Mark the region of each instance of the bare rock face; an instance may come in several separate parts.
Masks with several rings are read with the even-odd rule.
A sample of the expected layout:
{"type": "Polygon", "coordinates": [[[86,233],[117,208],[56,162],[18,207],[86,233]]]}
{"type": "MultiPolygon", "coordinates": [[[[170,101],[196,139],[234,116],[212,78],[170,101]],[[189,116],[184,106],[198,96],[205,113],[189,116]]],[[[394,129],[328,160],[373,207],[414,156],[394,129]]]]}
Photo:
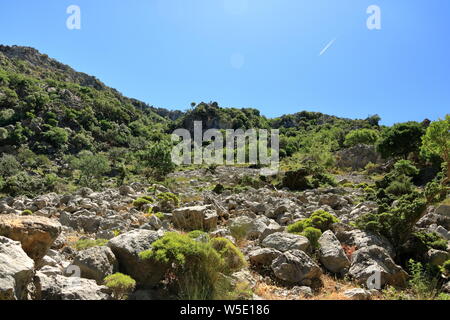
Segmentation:
{"type": "Polygon", "coordinates": [[[400,266],[396,265],[388,253],[384,248],[376,246],[369,246],[361,249],[355,252],[352,258],[352,264],[349,270],[349,275],[355,279],[360,284],[366,285],[368,280],[374,275],[378,274],[380,278],[380,286],[389,285],[401,287],[405,285],[408,275],[400,266]]]}
{"type": "Polygon", "coordinates": [[[319,253],[319,257],[321,262],[325,267],[325,268],[334,273],[341,273],[350,266],[350,262],[343,249],[340,243],[332,231],[326,231],[320,238],[318,241],[320,245],[319,253]]]}
{"type": "Polygon", "coordinates": [[[291,283],[300,283],[305,280],[310,280],[318,278],[323,274],[319,266],[304,252],[300,250],[292,250],[284,253],[274,260],[271,267],[276,277],[284,281],[291,283]]]}
{"type": "Polygon", "coordinates": [[[118,268],[118,264],[116,258],[110,248],[105,246],[100,246],[98,247],[94,247],[78,252],[72,264],[76,266],[80,267],[81,273],[81,277],[94,280],[99,284],[102,284],[105,277],[112,274],[116,272],[118,268]]]}
{"type": "Polygon", "coordinates": [[[280,256],[282,253],[279,251],[275,249],[269,248],[260,248],[262,249],[257,249],[250,252],[248,256],[250,261],[252,265],[259,266],[269,266],[272,264],[273,260],[280,256]]]}
{"type": "Polygon", "coordinates": [[[436,210],[436,214],[445,216],[450,217],[450,205],[440,205],[436,210]]]}
{"type": "Polygon", "coordinates": [[[51,276],[46,275],[38,271],[35,278],[36,296],[36,300],[110,300],[109,289],[104,286],[100,286],[93,280],[74,277],[67,277],[59,275],[51,276]]]}
{"type": "Polygon", "coordinates": [[[356,289],[346,290],[348,291],[344,292],[344,296],[345,296],[351,300],[370,300],[370,299],[372,295],[370,291],[364,289],[358,288],[354,288],[356,289]]]}
{"type": "Polygon", "coordinates": [[[284,252],[295,249],[298,250],[306,251],[309,249],[310,245],[309,241],[306,237],[298,235],[287,233],[278,232],[270,235],[265,238],[261,243],[263,247],[268,248],[272,248],[284,252]]]}
{"type": "Polygon", "coordinates": [[[351,168],[354,170],[363,169],[370,163],[376,164],[381,162],[381,157],[376,151],[374,146],[361,144],[338,152],[337,155],[337,166],[341,168],[351,168]]]}
{"type": "Polygon", "coordinates": [[[0,300],[21,300],[26,299],[27,293],[26,288],[31,281],[34,274],[34,261],[28,257],[21,247],[20,243],[4,237],[0,237],[0,300]]]}
{"type": "Polygon", "coordinates": [[[134,230],[123,234],[117,237],[112,239],[108,242],[108,246],[117,258],[119,265],[119,271],[129,275],[136,280],[138,287],[151,288],[157,285],[164,275],[166,269],[160,264],[152,261],[140,260],[139,253],[146,250],[151,249],[151,244],[162,236],[164,234],[160,232],[140,229],[142,230],[134,230]]]}
{"type": "Polygon", "coordinates": [[[184,230],[190,231],[197,230],[201,230],[208,231],[216,229],[217,225],[218,217],[217,212],[209,205],[204,206],[198,206],[181,208],[173,210],[173,221],[175,226],[184,230]]]}
{"type": "Polygon", "coordinates": [[[44,217],[36,216],[27,216],[3,215],[0,218],[0,235],[20,242],[24,251],[34,260],[37,265],[39,265],[40,260],[44,257],[51,246],[61,232],[61,226],[59,222],[44,217]]]}

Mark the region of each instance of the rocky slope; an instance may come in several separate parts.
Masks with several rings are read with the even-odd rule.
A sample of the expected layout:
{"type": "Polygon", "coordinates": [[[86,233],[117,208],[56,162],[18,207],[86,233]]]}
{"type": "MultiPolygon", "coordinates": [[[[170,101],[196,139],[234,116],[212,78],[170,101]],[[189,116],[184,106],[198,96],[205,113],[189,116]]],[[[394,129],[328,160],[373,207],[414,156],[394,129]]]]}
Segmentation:
{"type": "MultiPolygon", "coordinates": [[[[284,190],[275,190],[265,187],[237,192],[226,190],[219,194],[209,191],[219,181],[231,182],[244,175],[257,175],[257,170],[241,168],[219,167],[214,174],[205,170],[174,173],[173,178],[177,181],[170,190],[160,185],[133,184],[96,193],[86,187],[73,194],[64,195],[48,194],[31,199],[24,197],[0,199],[0,299],[99,300],[112,299],[112,292],[102,283],[105,277],[116,272],[128,274],[137,281],[137,287],[128,299],[176,299],[161,281],[164,271],[163,267],[141,260],[138,253],[151,248],[151,244],[168,232],[174,231],[179,233],[202,229],[207,231],[210,237],[226,237],[237,245],[244,254],[249,265],[231,276],[238,281],[247,283],[255,299],[379,299],[382,291],[367,289],[367,281],[377,270],[380,274],[381,286],[404,286],[408,278],[406,271],[396,263],[395,251],[388,240],[379,235],[353,228],[349,223],[365,213],[377,210],[377,205],[369,201],[361,201],[362,190],[342,187],[295,192],[284,190]],[[305,218],[320,208],[340,219],[319,238],[319,250],[315,250],[307,237],[286,232],[286,226],[305,218]],[[150,195],[155,196],[170,191],[176,193],[181,199],[179,205],[161,200],[138,207],[132,201],[150,195]],[[80,245],[88,239],[106,239],[87,248],[80,245]],[[162,213],[155,215],[147,214],[149,208],[162,213]]],[[[450,241],[450,213],[448,205],[437,208],[430,207],[416,228],[437,232],[450,241]]],[[[450,244],[446,251],[431,250],[427,253],[431,263],[438,264],[450,258],[450,244]]],[[[443,291],[448,290],[449,284],[444,284],[443,291]]]]}

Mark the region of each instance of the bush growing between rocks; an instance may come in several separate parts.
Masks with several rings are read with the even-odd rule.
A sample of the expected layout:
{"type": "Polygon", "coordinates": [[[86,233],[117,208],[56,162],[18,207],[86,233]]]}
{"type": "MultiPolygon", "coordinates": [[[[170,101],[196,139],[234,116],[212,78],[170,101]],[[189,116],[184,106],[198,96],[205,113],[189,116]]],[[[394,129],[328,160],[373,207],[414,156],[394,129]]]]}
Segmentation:
{"type": "Polygon", "coordinates": [[[399,198],[396,207],[388,209],[381,205],[378,213],[370,213],[365,215],[358,219],[355,223],[356,226],[361,229],[378,233],[388,238],[395,247],[398,248],[407,241],[414,229],[415,224],[419,221],[426,208],[426,201],[419,193],[415,192],[399,198]]]}
{"type": "Polygon", "coordinates": [[[224,259],[225,265],[225,273],[231,273],[239,270],[246,266],[245,258],[241,251],[229,240],[225,238],[215,238],[211,240],[211,245],[220,255],[224,259]]]}
{"type": "Polygon", "coordinates": [[[34,213],[30,210],[25,210],[20,214],[23,216],[28,216],[33,214],[34,213]]]}
{"type": "Polygon", "coordinates": [[[78,240],[74,245],[74,248],[79,251],[85,250],[92,247],[101,246],[105,246],[108,242],[108,240],[104,239],[95,239],[97,240],[89,239],[80,239],[82,240],[78,240]]]}
{"type": "Polygon", "coordinates": [[[145,205],[154,203],[154,199],[152,197],[148,196],[143,196],[145,197],[141,197],[133,201],[133,206],[137,208],[141,208],[145,205]]]}
{"type": "Polygon", "coordinates": [[[446,240],[442,238],[437,234],[435,233],[431,233],[419,232],[414,234],[424,245],[431,249],[433,249],[447,251],[447,240],[446,240]]]}
{"type": "Polygon", "coordinates": [[[128,295],[133,292],[136,286],[136,281],[129,276],[121,273],[115,273],[104,278],[104,284],[113,291],[114,298],[118,300],[123,300],[127,299],[128,295]]]}
{"type": "Polygon", "coordinates": [[[157,195],[157,199],[159,200],[162,207],[166,207],[172,205],[175,207],[178,207],[180,203],[180,200],[178,196],[174,194],[169,192],[164,192],[166,193],[161,193],[157,195]]]}
{"type": "Polygon", "coordinates": [[[444,276],[446,277],[450,277],[450,260],[447,260],[441,267],[441,271],[444,276]]]}
{"type": "Polygon", "coordinates": [[[307,238],[310,242],[311,246],[315,249],[319,248],[320,245],[319,245],[318,241],[319,239],[322,235],[322,231],[316,228],[311,227],[307,227],[300,235],[301,235],[307,238]]]}
{"type": "Polygon", "coordinates": [[[200,230],[195,230],[190,232],[189,231],[188,236],[193,239],[197,239],[202,236],[207,236],[209,235],[205,232],[200,230]]]}
{"type": "Polygon", "coordinates": [[[227,242],[220,240],[216,242],[202,242],[196,241],[188,235],[173,233],[167,233],[163,237],[152,244],[152,249],[139,253],[140,258],[144,260],[153,259],[168,266],[167,275],[167,279],[174,285],[180,299],[195,300],[209,300],[218,298],[223,292],[224,287],[230,286],[230,283],[226,276],[239,267],[241,261],[236,262],[234,255],[240,256],[236,252],[237,248],[233,247],[227,242]],[[218,252],[215,247],[220,251],[218,252]]]}
{"type": "Polygon", "coordinates": [[[309,218],[302,220],[288,226],[287,229],[288,232],[296,234],[300,234],[308,228],[313,228],[318,229],[323,232],[324,232],[330,229],[332,224],[339,222],[339,219],[327,212],[323,210],[318,210],[312,214],[309,218]]]}
{"type": "Polygon", "coordinates": [[[422,265],[422,263],[410,260],[408,264],[408,267],[411,278],[410,277],[409,283],[410,289],[413,295],[420,300],[427,300],[434,299],[438,294],[438,280],[437,275],[430,267],[426,267],[422,265]]]}
{"type": "Polygon", "coordinates": [[[348,147],[351,147],[360,144],[374,145],[379,137],[379,134],[377,130],[369,129],[361,129],[357,130],[354,130],[350,132],[350,133],[346,135],[344,145],[348,147]]]}

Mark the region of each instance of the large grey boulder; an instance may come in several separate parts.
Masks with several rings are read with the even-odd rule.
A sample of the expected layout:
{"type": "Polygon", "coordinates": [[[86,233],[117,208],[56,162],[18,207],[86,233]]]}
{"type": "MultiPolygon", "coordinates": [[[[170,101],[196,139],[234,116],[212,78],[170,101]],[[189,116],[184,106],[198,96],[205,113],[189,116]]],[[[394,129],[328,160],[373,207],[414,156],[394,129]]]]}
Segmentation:
{"type": "Polygon", "coordinates": [[[30,257],[39,265],[40,261],[45,255],[61,232],[61,227],[60,222],[43,217],[32,216],[0,215],[0,235],[20,242],[23,249],[27,254],[30,257]]]}
{"type": "Polygon", "coordinates": [[[338,240],[342,243],[350,246],[354,246],[358,249],[360,249],[375,245],[380,247],[385,248],[391,257],[395,258],[395,252],[394,248],[390,242],[384,237],[380,235],[370,232],[356,229],[347,231],[343,230],[336,230],[335,234],[338,240]]]}
{"type": "Polygon", "coordinates": [[[351,289],[344,292],[344,296],[350,299],[351,300],[370,300],[372,295],[373,294],[369,291],[361,288],[354,288],[356,289],[351,289]]]}
{"type": "Polygon", "coordinates": [[[440,206],[436,208],[436,214],[445,216],[450,217],[450,205],[440,205],[440,206]]]}
{"type": "Polygon", "coordinates": [[[271,267],[276,277],[284,281],[291,283],[300,283],[305,280],[310,280],[318,278],[323,274],[319,266],[304,252],[300,250],[292,250],[284,253],[274,260],[271,267]]]}
{"type": "Polygon", "coordinates": [[[273,248],[261,248],[252,251],[248,254],[249,260],[252,265],[259,266],[269,266],[272,264],[273,260],[280,256],[283,253],[273,248]]]}
{"type": "Polygon", "coordinates": [[[277,232],[266,237],[261,243],[262,247],[271,248],[284,252],[295,249],[303,251],[307,251],[309,249],[310,245],[309,241],[306,237],[298,235],[287,233],[277,232]]]}
{"type": "Polygon", "coordinates": [[[444,262],[445,262],[450,259],[450,253],[449,253],[446,251],[438,250],[434,249],[430,249],[427,253],[427,257],[430,264],[434,266],[440,266],[444,264],[444,262]]]}
{"type": "Polygon", "coordinates": [[[450,216],[442,215],[443,214],[438,214],[434,212],[430,212],[424,216],[418,221],[417,226],[421,228],[427,228],[433,225],[441,226],[446,229],[450,231],[450,216]]]}
{"type": "Polygon", "coordinates": [[[34,262],[23,250],[20,243],[4,237],[0,237],[0,300],[22,300],[27,298],[27,291],[26,289],[28,285],[32,280],[34,273],[34,262]]]}
{"type": "Polygon", "coordinates": [[[448,282],[447,283],[443,285],[442,290],[443,292],[450,293],[450,281],[448,282]]]}
{"type": "Polygon", "coordinates": [[[318,242],[320,246],[318,253],[319,253],[319,259],[326,269],[334,273],[342,273],[350,267],[350,261],[346,255],[341,245],[341,244],[332,231],[327,231],[319,238],[318,242]]]}
{"type": "Polygon", "coordinates": [[[59,275],[51,276],[46,275],[40,272],[37,272],[34,283],[36,288],[35,299],[38,300],[110,300],[109,289],[104,286],[100,286],[93,280],[75,277],[67,277],[59,275]]]}
{"type": "Polygon", "coordinates": [[[336,155],[337,160],[336,165],[340,168],[351,168],[354,170],[363,169],[370,163],[375,163],[373,164],[381,163],[381,157],[376,151],[374,146],[360,144],[350,148],[339,151],[336,155]]]}
{"type": "Polygon", "coordinates": [[[153,242],[164,236],[162,232],[153,231],[140,229],[141,230],[134,230],[123,234],[110,240],[107,245],[112,251],[118,260],[119,266],[119,270],[135,279],[139,287],[151,288],[157,285],[163,277],[166,270],[165,266],[161,264],[152,261],[140,259],[139,254],[143,251],[150,249],[153,242]]]}
{"type": "Polygon", "coordinates": [[[94,247],[78,252],[74,259],[72,264],[76,266],[80,267],[81,273],[81,277],[94,280],[99,284],[102,284],[105,277],[112,274],[116,272],[118,268],[118,264],[117,260],[112,251],[109,247],[103,246],[97,246],[99,247],[94,247]]]}
{"type": "Polygon", "coordinates": [[[99,216],[96,215],[96,213],[86,209],[82,209],[73,213],[69,213],[65,211],[60,213],[60,222],[62,225],[70,227],[76,230],[82,230],[87,233],[95,233],[98,231],[103,219],[99,216]]]}
{"type": "Polygon", "coordinates": [[[253,219],[247,216],[241,216],[231,220],[229,224],[230,229],[233,233],[240,234],[242,237],[253,240],[261,240],[274,233],[283,231],[284,227],[280,226],[277,222],[264,216],[253,219]]]}
{"type": "Polygon", "coordinates": [[[405,286],[408,275],[400,266],[396,265],[388,253],[384,248],[376,246],[370,246],[358,250],[353,254],[351,266],[349,270],[349,275],[353,278],[360,284],[367,285],[368,280],[373,276],[379,276],[379,283],[382,288],[384,285],[401,286],[405,286]]]}
{"type": "Polygon", "coordinates": [[[218,216],[217,211],[210,205],[205,206],[199,206],[180,208],[173,210],[173,222],[176,227],[187,231],[200,230],[208,231],[216,229],[218,220],[218,216]]]}

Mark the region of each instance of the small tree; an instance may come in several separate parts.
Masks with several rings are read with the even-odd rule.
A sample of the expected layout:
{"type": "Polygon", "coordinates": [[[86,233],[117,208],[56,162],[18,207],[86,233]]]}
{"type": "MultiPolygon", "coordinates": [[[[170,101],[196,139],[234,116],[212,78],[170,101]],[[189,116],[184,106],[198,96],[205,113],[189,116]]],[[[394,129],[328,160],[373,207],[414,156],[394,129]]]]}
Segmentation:
{"type": "Polygon", "coordinates": [[[78,154],[78,156],[72,159],[71,164],[72,167],[80,171],[79,184],[86,186],[96,186],[102,179],[104,174],[106,174],[110,169],[109,162],[107,158],[103,155],[99,154],[96,155],[89,151],[83,151],[78,154]]]}
{"type": "Polygon", "coordinates": [[[133,292],[136,286],[136,281],[129,276],[121,273],[115,273],[115,274],[105,277],[104,281],[105,285],[113,291],[114,298],[118,300],[122,300],[127,299],[128,295],[133,292]]]}
{"type": "Polygon", "coordinates": [[[19,172],[20,168],[20,164],[13,155],[5,154],[0,158],[0,176],[5,177],[13,176],[14,175],[19,172]]]}
{"type": "Polygon", "coordinates": [[[419,122],[408,122],[406,123],[402,123],[396,124],[383,132],[377,146],[377,148],[384,158],[393,157],[401,157],[406,159],[410,153],[418,153],[421,143],[421,139],[425,131],[424,127],[419,122]]]}
{"type": "Polygon", "coordinates": [[[170,143],[162,142],[152,145],[143,155],[143,164],[149,168],[152,175],[153,175],[157,178],[161,178],[170,173],[173,172],[176,167],[176,165],[172,162],[171,149],[170,143]]]}
{"type": "Polygon", "coordinates": [[[379,134],[378,131],[369,129],[361,129],[359,130],[355,130],[346,135],[344,144],[349,147],[354,146],[358,144],[362,144],[371,145],[375,144],[378,138],[379,138],[379,134]]]}
{"type": "Polygon", "coordinates": [[[446,162],[447,168],[447,177],[445,181],[446,182],[450,181],[450,115],[447,115],[445,120],[441,120],[431,123],[422,139],[422,144],[421,153],[425,158],[429,158],[434,155],[442,158],[446,162]]]}

